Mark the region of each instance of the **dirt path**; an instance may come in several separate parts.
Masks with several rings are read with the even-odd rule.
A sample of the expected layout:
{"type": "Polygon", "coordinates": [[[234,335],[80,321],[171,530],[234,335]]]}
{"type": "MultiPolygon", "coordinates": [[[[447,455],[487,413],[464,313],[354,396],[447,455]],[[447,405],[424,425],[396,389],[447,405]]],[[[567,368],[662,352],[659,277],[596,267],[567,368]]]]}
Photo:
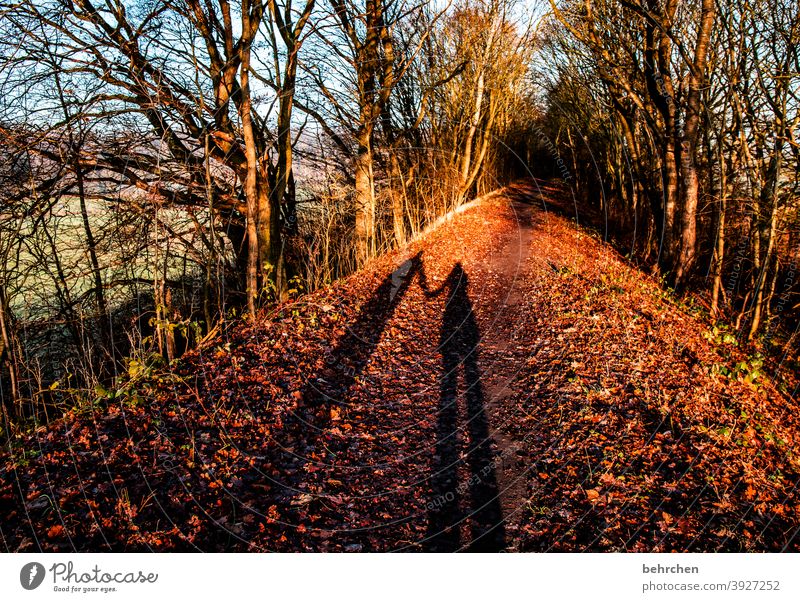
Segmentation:
{"type": "MultiPolygon", "coordinates": [[[[514,394],[513,387],[522,366],[514,362],[521,351],[526,357],[529,351],[527,346],[525,322],[520,320],[516,308],[525,303],[530,291],[527,285],[530,277],[529,260],[534,240],[534,229],[532,221],[533,206],[531,201],[526,202],[513,201],[510,206],[515,216],[518,227],[504,244],[500,254],[490,263],[490,270],[498,276],[507,293],[500,306],[500,312],[491,329],[481,342],[489,350],[492,357],[491,370],[485,376],[487,392],[487,410],[497,448],[495,462],[503,518],[510,541],[515,540],[512,534],[516,527],[514,517],[527,505],[527,482],[529,466],[522,458],[520,440],[507,433],[504,408],[514,394]]],[[[507,549],[513,549],[513,544],[507,543],[507,549]]]]}
{"type": "MultiPolygon", "coordinates": [[[[424,250],[410,249],[363,311],[366,320],[357,319],[332,355],[349,358],[324,380],[332,382],[353,381],[331,395],[316,385],[303,394],[309,405],[327,397],[325,414],[334,403],[337,422],[341,416],[358,417],[362,440],[367,413],[380,425],[379,433],[365,435],[368,441],[399,441],[399,449],[366,446],[360,441],[354,454],[352,440],[346,444],[347,460],[324,465],[325,483],[344,483],[358,473],[367,473],[376,456],[384,459],[378,477],[385,475],[383,464],[397,476],[387,482],[380,498],[402,496],[412,491],[424,505],[416,515],[399,522],[422,535],[392,549],[499,551],[512,548],[509,539],[513,524],[507,519],[526,506],[527,466],[520,458],[520,442],[503,430],[505,403],[521,366],[516,360],[528,351],[524,338],[525,326],[516,310],[527,293],[533,226],[529,191],[517,190],[520,199],[504,207],[509,221],[484,240],[471,240],[455,254],[444,254],[427,240],[424,250]],[[415,407],[398,414],[390,398],[397,393],[407,392],[415,407]],[[420,430],[427,431],[424,446],[405,453],[420,430]],[[412,464],[414,472],[408,490],[396,486],[407,481],[398,475],[412,464]],[[403,369],[388,369],[401,349],[407,355],[403,369]],[[392,380],[400,377],[403,390],[392,380]]],[[[381,521],[369,528],[381,532],[389,526],[381,521]]],[[[461,222],[481,219],[477,210],[472,217],[459,218],[461,222]]],[[[386,546],[391,536],[383,535],[380,547],[386,546]]]]}
{"type": "MultiPolygon", "coordinates": [[[[535,245],[546,237],[543,226],[549,215],[533,205],[541,192],[530,183],[511,188],[505,197],[456,219],[395,260],[395,269],[386,277],[331,354],[333,370],[321,380],[339,384],[334,391],[314,385],[303,390],[304,405],[323,404],[305,424],[325,425],[307,451],[325,447],[328,453],[313,474],[323,474],[311,488],[301,486],[293,502],[308,499],[306,491],[328,492],[330,483],[346,485],[356,480],[379,493],[358,498],[355,508],[365,503],[386,507],[377,519],[374,510],[357,516],[359,542],[367,535],[368,543],[343,544],[354,549],[419,549],[431,551],[492,551],[520,549],[520,524],[530,511],[531,456],[528,441],[547,438],[531,423],[526,431],[518,431],[520,415],[527,421],[525,378],[529,376],[532,353],[542,342],[531,318],[540,295],[547,295],[557,277],[551,266],[552,247],[535,245]],[[332,430],[338,436],[337,422],[352,419],[353,428],[333,450],[327,437],[332,430]],[[337,420],[326,421],[332,411],[337,420]],[[373,470],[377,458],[380,468],[373,470]]],[[[330,534],[350,538],[354,531],[331,523],[330,534]]]]}

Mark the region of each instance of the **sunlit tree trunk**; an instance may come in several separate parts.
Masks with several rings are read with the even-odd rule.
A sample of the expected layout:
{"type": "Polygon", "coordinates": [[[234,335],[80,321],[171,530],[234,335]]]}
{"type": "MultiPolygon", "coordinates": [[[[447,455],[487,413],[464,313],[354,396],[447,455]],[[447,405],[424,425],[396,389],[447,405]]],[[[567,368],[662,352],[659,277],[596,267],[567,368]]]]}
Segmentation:
{"type": "Polygon", "coordinates": [[[681,145],[680,167],[682,180],[681,207],[680,253],[677,259],[675,278],[676,287],[682,286],[690,274],[696,261],[698,193],[699,187],[696,163],[701,120],[703,87],[706,81],[706,74],[708,49],[716,14],[715,0],[703,0],[693,59],[690,69],[690,75],[688,95],[685,104],[686,117],[681,145]]]}

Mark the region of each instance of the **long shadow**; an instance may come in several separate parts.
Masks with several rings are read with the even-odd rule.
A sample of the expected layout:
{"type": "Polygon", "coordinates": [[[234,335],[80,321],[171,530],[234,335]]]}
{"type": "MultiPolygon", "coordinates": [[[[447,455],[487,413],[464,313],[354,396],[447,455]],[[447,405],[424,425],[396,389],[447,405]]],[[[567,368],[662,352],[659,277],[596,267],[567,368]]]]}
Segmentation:
{"type": "Polygon", "coordinates": [[[484,394],[478,362],[480,336],[468,290],[468,277],[458,262],[437,291],[429,291],[424,272],[420,270],[421,285],[429,298],[446,292],[447,301],[441,325],[439,349],[442,356],[442,376],[440,382],[440,399],[431,500],[428,505],[428,528],[425,543],[426,551],[446,552],[464,549],[477,552],[499,551],[505,548],[505,534],[497,484],[488,421],[484,406],[484,394]],[[459,410],[458,377],[462,372],[466,423],[459,429],[459,410]],[[459,483],[459,469],[462,465],[465,457],[469,475],[467,482],[459,483]],[[461,533],[465,522],[469,532],[462,541],[461,533]],[[467,440],[462,442],[462,432],[466,432],[467,440]],[[461,501],[467,493],[469,499],[461,501]]]}
{"type": "Polygon", "coordinates": [[[386,276],[361,309],[355,320],[348,326],[332,351],[325,356],[325,366],[319,373],[309,379],[301,392],[300,405],[296,417],[294,442],[313,443],[315,435],[329,423],[331,407],[346,405],[349,391],[368,363],[390,318],[403,298],[421,263],[419,253],[386,276]]]}

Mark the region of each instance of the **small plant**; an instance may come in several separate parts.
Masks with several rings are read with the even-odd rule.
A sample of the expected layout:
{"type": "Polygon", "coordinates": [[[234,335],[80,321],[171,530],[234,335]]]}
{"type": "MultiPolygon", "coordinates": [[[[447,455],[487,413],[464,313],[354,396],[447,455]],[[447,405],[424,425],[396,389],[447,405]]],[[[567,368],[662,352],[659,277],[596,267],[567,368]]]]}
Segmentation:
{"type": "Polygon", "coordinates": [[[143,357],[134,357],[126,359],[127,376],[133,380],[142,377],[146,377],[152,375],[153,371],[164,366],[164,359],[160,354],[152,352],[143,357]]]}
{"type": "Polygon", "coordinates": [[[305,291],[305,287],[302,278],[299,276],[292,276],[288,281],[288,286],[286,292],[290,299],[295,299],[302,295],[305,291]]]}
{"type": "Polygon", "coordinates": [[[728,346],[726,345],[738,346],[738,340],[734,334],[730,332],[728,327],[723,324],[716,325],[702,334],[704,338],[716,346],[728,346]]]}
{"type": "Polygon", "coordinates": [[[711,373],[723,376],[729,379],[738,381],[758,387],[764,375],[763,368],[764,360],[760,353],[746,360],[742,360],[734,364],[732,367],[717,363],[711,367],[711,373]]]}
{"type": "Polygon", "coordinates": [[[21,467],[29,466],[30,461],[40,456],[41,452],[39,450],[29,449],[23,449],[18,453],[14,453],[14,459],[17,465],[21,467]]]}

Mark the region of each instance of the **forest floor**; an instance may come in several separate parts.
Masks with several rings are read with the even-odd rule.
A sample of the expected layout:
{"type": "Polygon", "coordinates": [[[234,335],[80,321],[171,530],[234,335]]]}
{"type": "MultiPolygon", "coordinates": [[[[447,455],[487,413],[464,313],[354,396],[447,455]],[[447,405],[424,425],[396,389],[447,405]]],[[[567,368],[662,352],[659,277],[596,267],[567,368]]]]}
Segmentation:
{"type": "Polygon", "coordinates": [[[693,307],[675,299],[596,236],[558,213],[547,201],[559,191],[541,182],[524,182],[491,196],[403,249],[384,256],[350,278],[278,308],[253,325],[239,325],[180,360],[173,370],[140,373],[110,401],[79,408],[22,441],[10,443],[0,457],[0,539],[5,550],[415,551],[628,551],[799,550],[800,413],[794,402],[755,369],[734,341],[719,336],[693,307]]]}

